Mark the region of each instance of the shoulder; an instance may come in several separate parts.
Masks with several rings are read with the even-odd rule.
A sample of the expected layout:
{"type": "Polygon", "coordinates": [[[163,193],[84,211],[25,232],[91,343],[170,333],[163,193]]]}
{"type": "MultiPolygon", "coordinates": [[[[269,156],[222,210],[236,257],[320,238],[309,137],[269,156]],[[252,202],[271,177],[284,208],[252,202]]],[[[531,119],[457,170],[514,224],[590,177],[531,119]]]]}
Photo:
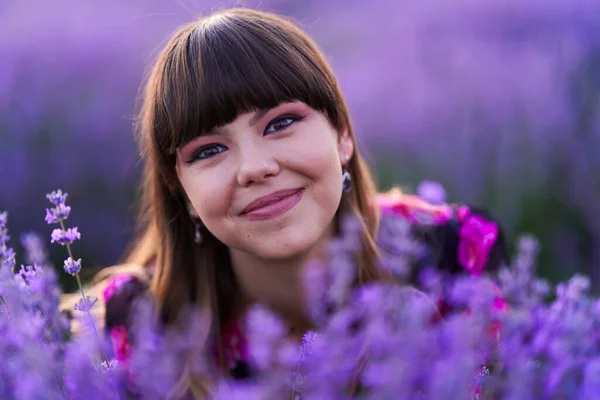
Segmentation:
{"type": "MultiPolygon", "coordinates": [[[[101,271],[88,283],[84,287],[85,296],[97,300],[90,313],[97,327],[101,329],[114,320],[115,315],[126,311],[128,307],[124,308],[120,305],[131,302],[122,300],[131,299],[146,290],[150,278],[146,268],[138,265],[130,264],[124,264],[105,268],[101,271]]],[[[84,323],[80,317],[80,313],[74,311],[76,305],[81,299],[81,293],[77,292],[61,295],[59,310],[69,316],[71,323],[71,333],[76,334],[83,332],[84,323]]]]}
{"type": "Polygon", "coordinates": [[[492,272],[508,261],[504,241],[504,234],[501,224],[485,209],[478,207],[440,202],[434,204],[416,195],[404,194],[397,190],[377,195],[376,202],[381,214],[381,221],[377,239],[381,246],[393,251],[407,249],[407,239],[419,242],[424,248],[415,261],[418,264],[425,264],[453,273],[466,273],[477,276],[484,271],[492,272]]]}
{"type": "Polygon", "coordinates": [[[397,190],[393,190],[387,193],[378,194],[376,197],[376,203],[381,214],[382,218],[393,216],[404,219],[410,223],[417,225],[441,225],[447,223],[454,215],[455,205],[450,205],[445,203],[433,204],[416,195],[405,194],[397,190]]]}
{"type": "Polygon", "coordinates": [[[116,326],[123,326],[127,327],[130,323],[130,318],[131,310],[135,301],[147,293],[149,286],[150,276],[146,273],[141,273],[135,270],[121,270],[120,272],[110,276],[105,279],[102,292],[102,300],[105,307],[105,316],[104,321],[105,329],[108,330],[116,326]]]}

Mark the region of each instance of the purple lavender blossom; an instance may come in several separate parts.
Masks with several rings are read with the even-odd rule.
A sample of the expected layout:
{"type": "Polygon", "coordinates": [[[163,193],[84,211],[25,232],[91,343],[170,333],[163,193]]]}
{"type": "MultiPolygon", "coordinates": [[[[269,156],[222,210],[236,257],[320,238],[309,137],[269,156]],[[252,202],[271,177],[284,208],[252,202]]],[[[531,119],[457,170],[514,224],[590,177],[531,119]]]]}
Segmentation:
{"type": "Polygon", "coordinates": [[[45,221],[49,224],[54,224],[67,219],[71,211],[71,207],[64,204],[60,203],[54,208],[50,209],[46,209],[46,214],[45,221]]]}
{"type": "Polygon", "coordinates": [[[573,397],[584,399],[596,400],[600,399],[600,381],[597,376],[600,376],[600,357],[596,356],[590,359],[586,364],[583,369],[583,381],[581,386],[579,389],[579,396],[575,396],[573,397]]]}
{"type": "Polygon", "coordinates": [[[0,212],[0,269],[8,269],[12,270],[16,262],[15,257],[15,253],[13,249],[7,246],[7,242],[10,240],[10,236],[8,234],[7,223],[7,219],[8,215],[7,212],[0,212]]]}
{"type": "Polygon", "coordinates": [[[421,182],[417,187],[416,191],[418,196],[431,204],[438,205],[442,204],[446,202],[446,192],[444,188],[440,183],[433,181],[426,180],[421,182]]]}
{"type": "Polygon", "coordinates": [[[42,269],[40,266],[35,265],[31,265],[25,266],[21,265],[21,267],[17,274],[15,274],[15,279],[20,285],[29,286],[31,282],[33,282],[36,277],[41,273],[42,269]]]}
{"type": "MultiPolygon", "coordinates": [[[[54,230],[51,235],[51,243],[58,243],[66,247],[69,256],[64,265],[65,270],[75,276],[81,295],[81,297],[74,307],[74,310],[84,313],[83,324],[87,328],[86,330],[94,334],[90,341],[98,343],[102,341],[96,328],[94,319],[91,313],[92,308],[98,300],[97,298],[92,299],[85,294],[79,274],[81,267],[81,258],[75,262],[70,245],[81,237],[77,227],[65,229],[64,221],[68,216],[71,209],[64,204],[68,195],[60,190],[58,190],[46,195],[47,199],[56,206],[50,213],[50,217],[46,217],[48,223],[59,223],[61,228],[54,230]]],[[[109,361],[103,348],[98,345],[99,352],[104,362],[108,365],[109,361]]]]}
{"type": "Polygon", "coordinates": [[[51,400],[64,398],[60,389],[64,375],[62,354],[63,342],[67,328],[65,320],[58,311],[59,292],[53,270],[22,267],[20,273],[14,275],[8,270],[0,271],[0,290],[6,313],[0,317],[0,331],[2,335],[0,350],[3,356],[0,362],[0,395],[4,398],[19,399],[42,398],[51,400]]]}
{"type": "Polygon", "coordinates": [[[314,331],[310,331],[303,335],[302,343],[300,348],[299,357],[299,361],[303,361],[310,356],[312,352],[312,348],[319,337],[319,333],[314,331]]]}
{"type": "Polygon", "coordinates": [[[52,192],[46,195],[46,197],[50,202],[56,206],[64,205],[68,196],[68,194],[67,193],[63,193],[62,190],[58,189],[58,190],[52,192]]]}
{"type": "Polygon", "coordinates": [[[80,239],[81,235],[77,227],[73,227],[75,228],[70,228],[65,230],[60,228],[54,229],[51,235],[51,243],[58,243],[62,245],[70,245],[76,240],[80,239]]]}
{"type": "MultiPolygon", "coordinates": [[[[498,290],[487,277],[470,277],[453,281],[441,274],[425,276],[421,279],[432,293],[448,296],[448,302],[460,306],[443,320],[434,320],[436,309],[428,296],[412,288],[386,282],[353,287],[348,276],[355,276],[358,248],[352,235],[343,235],[332,247],[331,257],[336,263],[318,266],[317,283],[307,289],[318,289],[320,294],[311,297],[324,302],[321,323],[297,345],[288,339],[285,324],[265,307],[252,308],[246,317],[252,360],[261,371],[255,380],[241,384],[219,383],[215,391],[216,398],[286,398],[291,399],[380,398],[393,400],[467,398],[597,398],[598,386],[596,376],[599,370],[600,310],[599,301],[590,295],[590,280],[579,275],[557,286],[555,299],[550,302],[543,301],[551,286],[535,278],[535,247],[523,241],[515,266],[507,267],[500,275],[498,290]],[[498,291],[507,299],[515,299],[503,312],[492,310],[498,291]],[[490,334],[490,326],[499,321],[500,334],[490,334]]],[[[110,399],[133,394],[142,398],[163,398],[185,394],[180,377],[210,373],[210,365],[197,361],[206,357],[206,345],[210,331],[205,315],[191,311],[182,313],[183,327],[166,328],[156,324],[153,303],[143,301],[137,304],[132,332],[134,349],[131,358],[123,363],[97,356],[101,353],[100,342],[84,335],[65,343],[68,328],[57,308],[60,294],[53,269],[34,266],[23,266],[17,274],[6,268],[0,269],[0,333],[4,337],[0,344],[0,397],[20,400],[32,398],[56,399],[66,398],[110,399]]],[[[90,311],[97,300],[85,297],[74,307],[91,319],[90,311]]],[[[77,274],[81,261],[68,257],[65,269],[77,274]]],[[[392,244],[393,237],[383,238],[392,244]]],[[[344,225],[352,231],[356,226],[344,225]]]]}
{"type": "Polygon", "coordinates": [[[305,295],[305,305],[308,313],[311,318],[316,324],[321,325],[326,317],[327,309],[327,289],[330,283],[330,271],[321,263],[310,263],[302,269],[301,278],[305,295]]]}
{"type": "Polygon", "coordinates": [[[148,298],[143,298],[136,303],[132,315],[136,316],[132,325],[133,349],[131,359],[127,361],[127,367],[134,379],[130,383],[130,388],[139,398],[148,399],[182,398],[186,388],[180,384],[180,379],[183,373],[193,376],[206,376],[206,367],[202,361],[205,356],[205,344],[209,331],[206,316],[196,310],[182,310],[183,319],[190,322],[184,327],[176,328],[166,328],[157,323],[154,303],[148,298]]]}
{"type": "Polygon", "coordinates": [[[355,218],[347,218],[342,223],[342,235],[332,240],[329,244],[329,254],[328,263],[326,267],[330,274],[331,278],[330,284],[326,293],[327,297],[327,302],[335,306],[340,306],[345,303],[350,294],[351,287],[357,276],[358,271],[356,261],[356,254],[361,245],[362,228],[359,221],[355,218]]]}
{"type": "Polygon", "coordinates": [[[64,390],[68,398],[74,399],[109,400],[121,398],[125,398],[121,383],[124,378],[124,371],[120,369],[118,364],[110,361],[99,362],[96,356],[100,351],[95,341],[91,341],[84,337],[80,337],[70,342],[66,349],[64,357],[65,366],[64,390]],[[107,364],[109,368],[105,368],[107,364]]]}
{"type": "Polygon", "coordinates": [[[69,257],[64,262],[64,271],[72,275],[76,275],[80,272],[81,268],[81,259],[76,260],[76,261],[69,257]]]}
{"type": "Polygon", "coordinates": [[[74,309],[78,311],[80,311],[84,313],[89,313],[98,300],[98,298],[92,298],[88,296],[84,297],[86,298],[82,298],[75,304],[74,309]]]}
{"type": "Polygon", "coordinates": [[[0,257],[2,261],[2,265],[0,267],[7,268],[12,270],[13,269],[16,263],[16,254],[12,248],[6,248],[0,251],[0,257]]]}
{"type": "Polygon", "coordinates": [[[482,391],[490,377],[490,372],[488,368],[487,367],[483,367],[480,373],[479,372],[475,378],[475,381],[478,389],[482,391]]]}
{"type": "Polygon", "coordinates": [[[42,240],[41,236],[35,233],[29,232],[21,235],[21,243],[25,250],[25,260],[28,264],[33,265],[37,265],[42,266],[49,265],[48,257],[46,249],[44,245],[44,241],[42,240]]]}
{"type": "MultiPolygon", "coordinates": [[[[259,400],[281,398],[281,393],[276,393],[270,385],[257,385],[252,383],[240,382],[221,382],[217,387],[214,394],[214,400],[259,400]]],[[[290,398],[290,400],[297,400],[294,398],[290,398]]]]}
{"type": "Polygon", "coordinates": [[[115,370],[118,368],[119,364],[117,360],[111,360],[109,361],[102,361],[100,365],[100,371],[104,374],[110,373],[110,372],[115,370]]]}
{"type": "Polygon", "coordinates": [[[411,270],[411,263],[423,255],[425,250],[424,245],[412,237],[410,223],[404,219],[391,215],[381,220],[377,238],[377,243],[385,254],[380,261],[381,267],[390,272],[400,281],[404,281],[408,276],[411,270]]]}
{"type": "Polygon", "coordinates": [[[285,336],[285,326],[281,320],[270,311],[263,307],[255,306],[250,311],[246,319],[248,328],[248,341],[252,362],[261,370],[271,368],[274,362],[277,358],[277,347],[285,336]]]}

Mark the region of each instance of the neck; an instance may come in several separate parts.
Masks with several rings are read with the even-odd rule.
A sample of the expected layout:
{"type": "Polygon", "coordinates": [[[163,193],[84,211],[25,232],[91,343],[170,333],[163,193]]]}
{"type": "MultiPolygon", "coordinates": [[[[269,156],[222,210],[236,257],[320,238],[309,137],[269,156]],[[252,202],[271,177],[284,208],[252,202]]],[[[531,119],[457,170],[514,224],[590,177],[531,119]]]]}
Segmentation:
{"type": "Polygon", "coordinates": [[[238,284],[242,292],[246,308],[253,304],[260,304],[268,307],[280,317],[288,326],[291,336],[300,337],[313,327],[305,305],[304,288],[302,282],[302,274],[303,268],[308,262],[325,261],[326,257],[326,245],[332,233],[328,232],[324,239],[320,241],[307,252],[290,258],[278,260],[269,260],[244,252],[234,249],[230,249],[232,267],[238,284]]]}

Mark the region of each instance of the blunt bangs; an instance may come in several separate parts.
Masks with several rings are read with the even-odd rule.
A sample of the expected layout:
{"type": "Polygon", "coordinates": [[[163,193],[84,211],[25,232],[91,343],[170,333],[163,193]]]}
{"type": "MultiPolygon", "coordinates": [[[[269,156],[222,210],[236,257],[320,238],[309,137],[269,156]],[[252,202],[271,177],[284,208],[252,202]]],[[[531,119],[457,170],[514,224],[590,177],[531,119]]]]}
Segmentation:
{"type": "Polygon", "coordinates": [[[314,43],[292,24],[286,21],[229,12],[194,23],[172,40],[167,52],[160,78],[155,109],[154,141],[163,155],[173,155],[177,149],[200,135],[231,122],[241,114],[262,109],[268,109],[289,101],[301,101],[326,115],[334,127],[339,130],[344,123],[338,107],[344,101],[339,98],[337,84],[333,74],[314,43]]]}

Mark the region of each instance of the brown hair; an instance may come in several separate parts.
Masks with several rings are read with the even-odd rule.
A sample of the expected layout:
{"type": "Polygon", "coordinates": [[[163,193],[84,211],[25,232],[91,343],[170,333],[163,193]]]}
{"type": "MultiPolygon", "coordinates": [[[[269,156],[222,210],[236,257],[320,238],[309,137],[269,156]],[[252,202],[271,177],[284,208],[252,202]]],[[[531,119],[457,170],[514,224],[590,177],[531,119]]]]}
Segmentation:
{"type": "Polygon", "coordinates": [[[187,200],[176,173],[176,149],[204,132],[233,121],[239,114],[259,109],[268,109],[287,101],[301,101],[324,114],[338,132],[347,131],[354,143],[355,152],[348,165],[348,170],[353,178],[353,190],[344,195],[336,217],[337,222],[344,215],[355,215],[363,225],[363,247],[359,262],[358,285],[380,278],[374,237],[378,224],[378,212],[370,203],[376,193],[373,181],[365,162],[359,152],[345,101],[332,70],[316,45],[303,31],[287,20],[273,14],[245,9],[229,9],[195,21],[180,28],[161,51],[147,81],[137,128],[145,167],[142,185],[142,207],[140,218],[145,230],[127,261],[156,264],[150,291],[156,299],[161,318],[166,325],[174,323],[182,309],[191,304],[207,306],[214,317],[214,331],[218,338],[222,324],[234,316],[239,295],[227,247],[204,228],[202,245],[195,244],[193,239],[194,223],[187,210],[187,200]]]}

